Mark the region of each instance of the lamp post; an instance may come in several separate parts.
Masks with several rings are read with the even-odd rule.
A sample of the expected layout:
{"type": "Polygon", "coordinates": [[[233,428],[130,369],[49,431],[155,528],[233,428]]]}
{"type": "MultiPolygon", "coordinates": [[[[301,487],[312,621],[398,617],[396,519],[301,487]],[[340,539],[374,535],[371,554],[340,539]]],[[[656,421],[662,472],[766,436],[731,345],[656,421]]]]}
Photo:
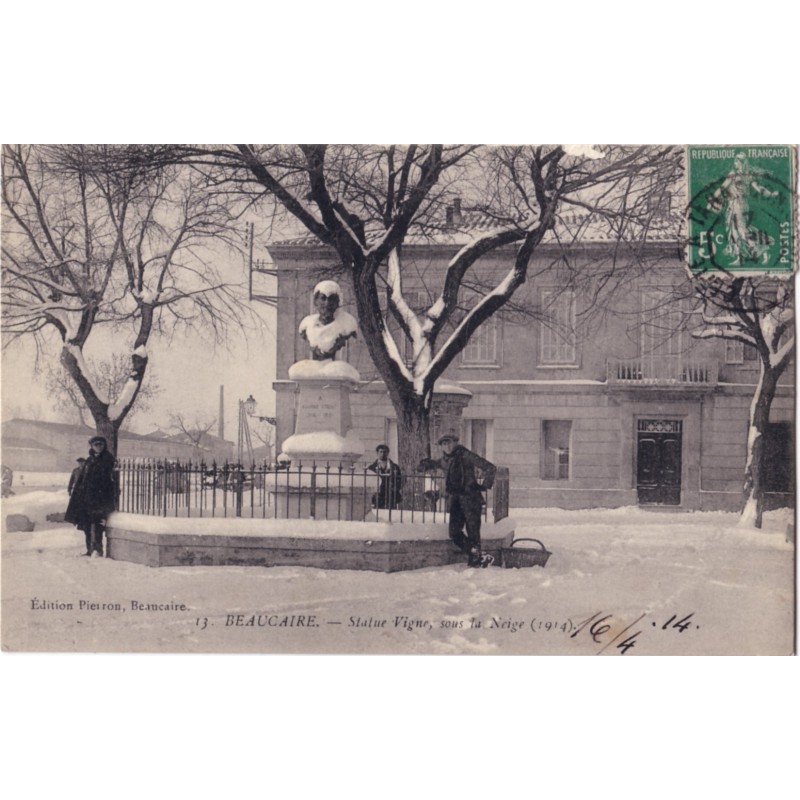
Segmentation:
{"type": "MultiPolygon", "coordinates": [[[[253,458],[253,451],[250,433],[249,422],[249,418],[275,426],[277,422],[276,417],[255,415],[257,402],[251,393],[245,401],[239,400],[239,433],[237,449],[237,457],[240,464],[241,462],[245,446],[252,462],[253,458]]],[[[267,445],[268,451],[268,456],[271,456],[270,445],[267,445]]]]}

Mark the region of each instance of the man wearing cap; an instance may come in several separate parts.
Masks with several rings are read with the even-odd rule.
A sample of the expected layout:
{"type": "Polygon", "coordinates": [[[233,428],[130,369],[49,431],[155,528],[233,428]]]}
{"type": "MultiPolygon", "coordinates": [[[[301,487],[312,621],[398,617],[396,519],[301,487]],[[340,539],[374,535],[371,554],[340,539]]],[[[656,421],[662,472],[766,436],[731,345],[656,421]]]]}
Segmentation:
{"type": "Polygon", "coordinates": [[[114,481],[114,459],[107,449],[106,438],[96,435],[89,440],[90,452],[73,486],[64,520],[72,523],[86,534],[86,556],[101,557],[103,554],[103,536],[105,519],[115,506],[116,496],[114,481]]]}
{"type": "Polygon", "coordinates": [[[418,469],[440,468],[445,474],[445,489],[450,516],[449,535],[456,546],[468,554],[468,567],[488,567],[494,560],[493,556],[482,554],[480,532],[482,507],[484,503],[482,491],[493,487],[496,471],[495,465],[464,447],[458,444],[458,435],[448,432],[439,438],[438,443],[442,448],[442,457],[438,459],[422,459],[418,469]],[[482,475],[481,482],[476,475],[476,470],[482,475]]]}
{"type": "Polygon", "coordinates": [[[378,458],[366,468],[379,475],[378,492],[372,497],[373,507],[380,509],[395,509],[401,501],[401,485],[402,473],[400,467],[389,458],[389,447],[385,444],[379,444],[376,448],[378,458]]]}

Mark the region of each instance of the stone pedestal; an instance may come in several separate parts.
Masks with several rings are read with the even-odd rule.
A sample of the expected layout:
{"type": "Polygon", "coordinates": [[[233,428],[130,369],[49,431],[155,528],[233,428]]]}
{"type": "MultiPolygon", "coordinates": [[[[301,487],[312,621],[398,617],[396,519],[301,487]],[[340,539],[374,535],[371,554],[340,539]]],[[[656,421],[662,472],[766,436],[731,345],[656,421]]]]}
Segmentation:
{"type": "Polygon", "coordinates": [[[305,476],[301,486],[296,475],[292,474],[288,485],[282,482],[269,490],[270,500],[277,519],[317,519],[326,524],[341,521],[363,521],[371,509],[372,490],[361,486],[333,486],[329,488],[318,488],[311,485],[309,476],[305,476]]]}
{"type": "Polygon", "coordinates": [[[443,433],[454,433],[460,436],[461,421],[464,410],[468,405],[472,396],[470,391],[453,382],[439,381],[434,388],[432,404],[431,425],[431,442],[435,444],[443,433]]]}
{"type": "Polygon", "coordinates": [[[294,464],[352,464],[364,454],[364,446],[353,430],[349,399],[352,384],[360,380],[356,370],[343,362],[328,361],[324,362],[303,361],[295,363],[289,371],[289,378],[298,382],[299,392],[298,407],[294,434],[283,442],[282,450],[294,464]]]}
{"type": "MultiPolygon", "coordinates": [[[[364,446],[353,430],[349,396],[352,384],[359,380],[358,372],[347,363],[331,361],[299,361],[289,369],[289,378],[297,381],[299,393],[294,434],[283,442],[282,451],[291,461],[291,470],[277,477],[270,493],[278,518],[291,519],[363,520],[371,506],[371,491],[350,481],[331,482],[325,473],[326,469],[348,468],[364,454],[364,446]]],[[[345,475],[350,475],[349,469],[345,469],[345,475]]]]}

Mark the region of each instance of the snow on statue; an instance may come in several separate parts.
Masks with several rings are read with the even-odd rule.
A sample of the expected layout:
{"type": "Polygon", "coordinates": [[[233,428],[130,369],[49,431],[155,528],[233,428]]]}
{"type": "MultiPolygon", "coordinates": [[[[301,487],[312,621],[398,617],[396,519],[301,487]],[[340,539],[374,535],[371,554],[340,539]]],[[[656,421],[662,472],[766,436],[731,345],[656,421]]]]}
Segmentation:
{"type": "Polygon", "coordinates": [[[345,361],[335,359],[336,354],[357,331],[357,321],[353,316],[339,308],[342,294],[339,285],[331,280],[324,280],[314,287],[313,300],[317,313],[305,317],[299,327],[299,333],[310,345],[312,358],[299,361],[289,367],[289,379],[298,382],[299,395],[294,434],[283,441],[283,451],[292,461],[307,462],[342,462],[351,464],[363,455],[364,446],[353,431],[349,400],[350,385],[361,381],[357,370],[345,361]]]}
{"type": "Polygon", "coordinates": [[[333,360],[336,354],[346,343],[349,338],[357,336],[357,322],[353,316],[339,308],[341,300],[341,289],[335,281],[326,280],[317,284],[313,289],[314,306],[317,313],[306,316],[301,322],[298,333],[307,340],[311,348],[312,359],[316,361],[333,360]]]}

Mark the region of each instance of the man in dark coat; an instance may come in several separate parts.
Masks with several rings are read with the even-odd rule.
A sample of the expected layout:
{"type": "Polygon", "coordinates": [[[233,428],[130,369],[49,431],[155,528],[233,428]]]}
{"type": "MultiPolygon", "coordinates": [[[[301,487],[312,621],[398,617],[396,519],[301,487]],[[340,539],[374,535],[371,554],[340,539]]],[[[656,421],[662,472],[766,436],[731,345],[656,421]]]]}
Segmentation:
{"type": "Polygon", "coordinates": [[[115,508],[116,496],[114,481],[114,457],[108,452],[106,438],[99,436],[89,439],[90,453],[73,486],[65,516],[65,521],[73,523],[86,534],[86,555],[98,557],[103,556],[103,536],[106,517],[115,508]]]}
{"type": "Polygon", "coordinates": [[[76,459],[79,466],[73,469],[68,484],[68,493],[71,495],[83,469],[86,459],[82,457],[76,459]]]}
{"type": "Polygon", "coordinates": [[[496,469],[495,465],[464,447],[458,444],[458,436],[454,434],[445,434],[437,440],[443,451],[441,459],[423,459],[418,467],[422,469],[440,468],[445,474],[445,490],[449,513],[449,536],[458,548],[467,553],[469,567],[488,567],[494,560],[493,556],[481,552],[480,530],[482,507],[484,503],[482,491],[492,487],[495,479],[496,469]],[[476,470],[481,474],[480,482],[476,470]]]}
{"type": "Polygon", "coordinates": [[[378,492],[372,497],[373,507],[380,509],[394,509],[399,505],[401,498],[401,485],[402,473],[400,467],[389,458],[389,447],[385,444],[381,444],[376,447],[378,458],[366,468],[379,476],[378,492]]]}

